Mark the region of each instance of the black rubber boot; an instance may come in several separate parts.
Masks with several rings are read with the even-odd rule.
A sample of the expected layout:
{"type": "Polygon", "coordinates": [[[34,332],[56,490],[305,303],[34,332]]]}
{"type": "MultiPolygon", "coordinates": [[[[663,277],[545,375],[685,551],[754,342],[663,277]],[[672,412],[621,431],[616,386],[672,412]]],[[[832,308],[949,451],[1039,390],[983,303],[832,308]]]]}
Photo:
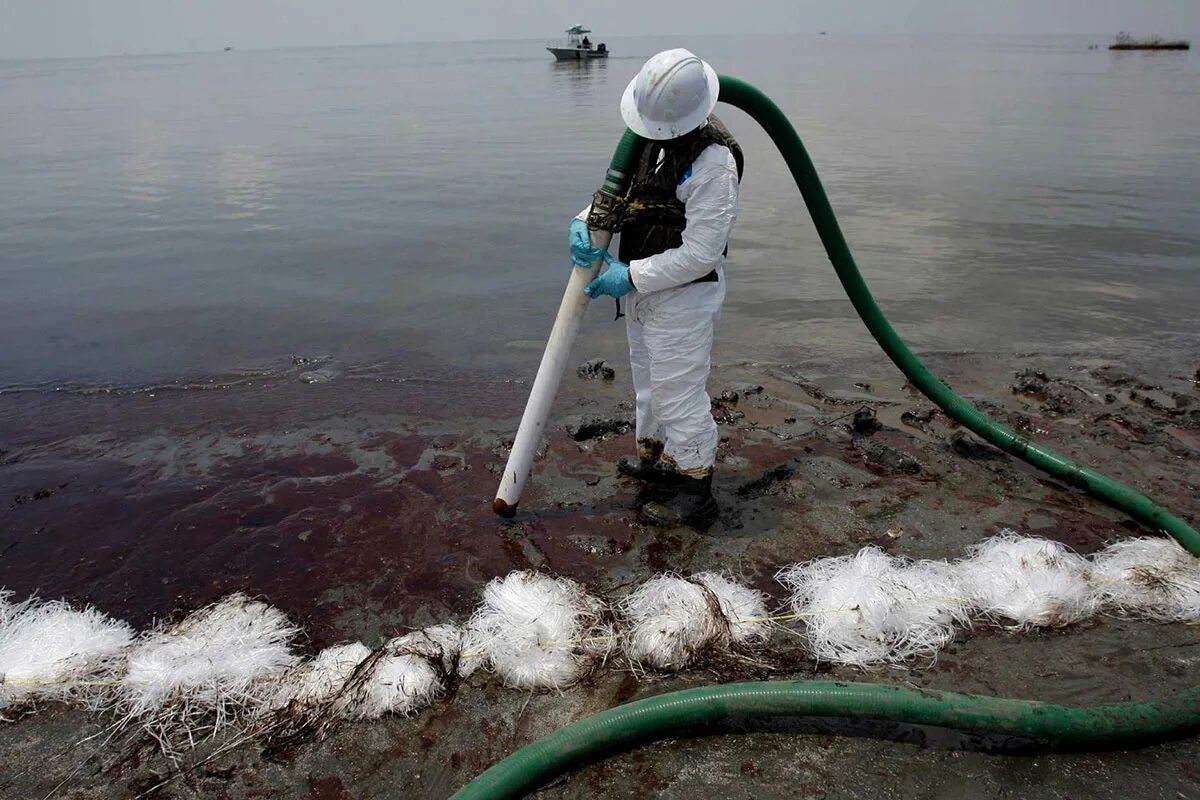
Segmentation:
{"type": "Polygon", "coordinates": [[[687,525],[701,531],[707,531],[716,520],[719,514],[719,507],[711,492],[712,476],[694,478],[680,475],[674,486],[676,490],[672,496],[658,501],[647,502],[641,509],[642,518],[649,524],[664,527],[687,525]]]}
{"type": "Polygon", "coordinates": [[[682,477],[673,466],[657,458],[652,460],[633,456],[625,456],[617,463],[617,472],[621,475],[657,485],[671,485],[679,481],[682,477]]]}

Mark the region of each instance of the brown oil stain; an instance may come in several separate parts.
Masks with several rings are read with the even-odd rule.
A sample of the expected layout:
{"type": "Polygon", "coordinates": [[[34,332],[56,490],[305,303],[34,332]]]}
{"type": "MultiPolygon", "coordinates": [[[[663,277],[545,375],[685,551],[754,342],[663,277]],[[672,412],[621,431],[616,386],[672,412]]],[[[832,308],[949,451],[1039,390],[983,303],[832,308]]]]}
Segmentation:
{"type": "Polygon", "coordinates": [[[308,780],[308,800],[353,800],[353,796],[339,777],[334,776],[314,777],[310,776],[308,780]]]}

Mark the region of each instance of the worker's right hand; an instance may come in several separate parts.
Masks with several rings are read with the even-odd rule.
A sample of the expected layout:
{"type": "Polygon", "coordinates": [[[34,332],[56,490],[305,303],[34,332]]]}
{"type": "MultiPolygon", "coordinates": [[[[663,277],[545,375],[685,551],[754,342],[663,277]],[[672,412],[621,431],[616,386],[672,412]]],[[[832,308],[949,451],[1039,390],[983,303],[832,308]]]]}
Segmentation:
{"type": "Polygon", "coordinates": [[[576,218],[571,221],[569,232],[569,241],[572,260],[575,266],[587,268],[604,256],[604,250],[593,246],[590,239],[590,235],[587,223],[583,220],[576,218]]]}

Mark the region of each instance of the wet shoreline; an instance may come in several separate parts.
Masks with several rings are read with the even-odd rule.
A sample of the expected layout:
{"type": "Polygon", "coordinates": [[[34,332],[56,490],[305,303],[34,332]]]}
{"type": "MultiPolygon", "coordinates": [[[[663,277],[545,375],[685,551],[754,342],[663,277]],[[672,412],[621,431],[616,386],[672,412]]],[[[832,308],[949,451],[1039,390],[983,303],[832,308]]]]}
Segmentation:
{"type": "MultiPolygon", "coordinates": [[[[894,554],[946,558],[1005,526],[1064,542],[1085,554],[1142,530],[1119,513],[1062,486],[961,431],[877,359],[835,375],[817,365],[728,365],[716,368],[711,385],[722,436],[717,486],[723,516],[710,533],[648,530],[636,520],[637,487],[612,476],[612,461],[632,447],[632,434],[605,433],[631,421],[626,371],[616,364],[616,380],[568,378],[519,517],[509,523],[491,514],[490,501],[527,388],[518,382],[482,375],[439,381],[346,378],[309,383],[295,373],[211,391],[0,394],[0,486],[5,502],[0,547],[0,583],[19,592],[89,602],[142,628],[239,590],[279,606],[306,629],[305,651],[356,638],[370,644],[417,626],[467,616],[486,580],[514,569],[540,569],[573,577],[608,597],[655,572],[724,569],[781,599],[772,575],[782,565],[875,544],[894,554]]],[[[1032,437],[1132,484],[1193,522],[1200,483],[1200,389],[1183,359],[1149,374],[1111,360],[1086,356],[933,354],[928,359],[955,389],[1032,437]]],[[[1014,637],[985,632],[906,678],[922,685],[1083,702],[1119,699],[1140,669],[1125,637],[1168,659],[1144,691],[1181,685],[1183,665],[1200,656],[1186,628],[1107,620],[1064,631],[1014,637]],[[1082,667],[1070,678],[1028,683],[1021,675],[1039,658],[1055,661],[1089,646],[1115,653],[1098,664],[1109,685],[1082,667]],[[1009,651],[1021,669],[996,672],[991,659],[1009,651]],[[1037,640],[1063,653],[1036,653],[1037,640]]],[[[478,677],[414,720],[385,723],[394,736],[415,726],[435,738],[424,755],[412,754],[377,768],[393,775],[439,768],[449,789],[544,725],[492,737],[490,708],[522,698],[478,677]],[[453,728],[476,715],[481,732],[453,728]]],[[[698,671],[666,679],[611,675],[560,696],[526,698],[552,719],[612,701],[724,676],[698,671]]],[[[53,714],[32,716],[11,729],[13,742],[65,745],[53,714]]],[[[251,750],[228,757],[242,764],[242,789],[270,780],[251,750]]],[[[771,675],[800,677],[817,667],[786,648],[771,675]]],[[[602,764],[587,774],[620,797],[621,771],[602,764]]],[[[638,753],[627,757],[655,772],[686,756],[638,753]]],[[[292,758],[321,760],[333,743],[315,742],[292,758]]],[[[145,777],[137,767],[116,772],[128,786],[145,777]]],[[[770,746],[808,752],[805,736],[770,746]]],[[[371,747],[352,746],[346,758],[370,760],[371,747]]],[[[571,780],[555,796],[571,797],[584,784],[571,780]]],[[[285,780],[273,790],[305,797],[285,780]]]]}
{"type": "MultiPolygon", "coordinates": [[[[208,391],[142,391],[0,395],[1,484],[7,517],[0,548],[5,586],[87,600],[141,622],[210,601],[218,593],[245,589],[279,604],[294,596],[298,612],[313,595],[376,584],[381,573],[401,585],[405,616],[417,615],[421,602],[461,614],[472,587],[500,572],[534,566],[593,581],[619,572],[692,568],[673,561],[672,539],[709,549],[736,542],[752,549],[768,530],[790,522],[796,551],[780,560],[802,560],[843,542],[879,544],[931,556],[938,543],[887,535],[880,523],[974,505],[976,514],[999,508],[996,521],[1063,541],[1085,553],[1137,527],[1118,513],[1057,484],[957,427],[883,365],[870,364],[879,374],[827,376],[780,365],[718,367],[711,386],[722,435],[717,489],[725,509],[717,528],[705,540],[675,533],[648,537],[636,520],[636,488],[613,477],[610,464],[631,447],[625,381],[568,379],[521,515],[510,524],[492,516],[487,505],[527,388],[520,382],[478,376],[443,382],[333,379],[309,385],[300,373],[208,391]],[[832,509],[823,484],[846,494],[832,509]],[[853,420],[860,408],[873,418],[864,431],[853,420]],[[354,411],[341,410],[350,391],[354,411]]],[[[1018,430],[1131,483],[1186,517],[1195,513],[1189,459],[1200,446],[1200,394],[1184,363],[1155,376],[1139,375],[1108,361],[1023,356],[1002,367],[990,356],[934,356],[951,383],[1018,430]],[[981,379],[994,386],[980,394],[972,383],[981,379]]],[[[398,590],[375,587],[381,601],[394,601],[398,590]]],[[[982,527],[967,532],[964,546],[990,532],[982,527]]],[[[321,614],[321,624],[332,627],[336,614],[321,614]]]]}

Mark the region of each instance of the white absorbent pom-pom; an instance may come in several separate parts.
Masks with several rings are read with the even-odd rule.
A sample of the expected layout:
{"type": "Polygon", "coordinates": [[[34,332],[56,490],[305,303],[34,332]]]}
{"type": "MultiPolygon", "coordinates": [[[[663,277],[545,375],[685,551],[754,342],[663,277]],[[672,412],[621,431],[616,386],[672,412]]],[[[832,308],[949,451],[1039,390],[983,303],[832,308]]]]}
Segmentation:
{"type": "Polygon", "coordinates": [[[376,719],[388,713],[408,715],[432,703],[444,688],[439,672],[430,660],[420,655],[402,651],[393,654],[392,643],[389,642],[361,685],[347,697],[347,701],[339,712],[343,716],[358,719],[376,719]]]}
{"type": "Polygon", "coordinates": [[[1145,537],[1117,541],[1092,557],[1092,582],[1104,606],[1120,613],[1163,621],[1200,621],[1200,559],[1185,550],[1174,539],[1145,537]]]}
{"type": "Polygon", "coordinates": [[[631,662],[665,671],[681,670],[696,662],[707,653],[727,646],[731,639],[730,623],[724,615],[717,595],[703,584],[672,575],[662,575],[648,580],[621,602],[621,614],[630,624],[625,643],[625,652],[631,662]]]}
{"type": "Polygon", "coordinates": [[[338,696],[361,664],[372,655],[371,649],[359,642],[335,645],[325,648],[309,661],[301,664],[288,672],[281,680],[271,699],[271,706],[278,708],[294,703],[302,707],[319,707],[331,702],[338,696]]]}
{"type": "Polygon", "coordinates": [[[62,601],[40,602],[33,600],[18,604],[8,602],[8,593],[0,594],[0,707],[38,698],[66,699],[80,692],[90,676],[112,670],[114,664],[133,640],[135,632],[125,623],[114,619],[93,608],[77,610],[62,601]]]}
{"type": "Polygon", "coordinates": [[[125,715],[127,721],[146,716],[146,724],[165,747],[172,733],[192,734],[199,728],[210,728],[214,733],[229,721],[229,715],[250,711],[274,692],[278,678],[298,660],[289,648],[298,631],[279,610],[239,593],[196,611],[171,627],[144,635],[129,653],[117,700],[117,709],[125,715]],[[203,716],[211,712],[215,717],[206,721],[203,716]]]}
{"type": "Polygon", "coordinates": [[[710,572],[703,572],[691,575],[691,580],[708,588],[717,598],[722,613],[730,624],[730,633],[733,643],[739,645],[760,642],[768,637],[770,629],[765,597],[762,592],[735,582],[718,573],[710,572]]]}
{"type": "Polygon", "coordinates": [[[483,663],[489,665],[508,686],[516,688],[565,688],[583,677],[611,650],[613,631],[606,621],[604,606],[573,581],[530,572],[516,572],[492,580],[484,589],[482,603],[467,623],[459,666],[460,675],[467,676],[483,663]]]}
{"type": "Polygon", "coordinates": [[[953,638],[956,624],[965,616],[964,603],[949,568],[942,562],[893,559],[877,547],[867,547],[852,556],[822,558],[784,568],[776,578],[791,591],[790,608],[802,621],[810,650],[817,659],[863,667],[881,664],[896,664],[916,656],[932,657],[953,638]]]}
{"type": "Polygon", "coordinates": [[[968,557],[956,564],[961,584],[976,611],[990,619],[1015,628],[1057,626],[1074,623],[1095,612],[1098,598],[1088,582],[1088,562],[1061,543],[1034,537],[1023,537],[1004,529],[1000,534],[968,548],[968,557]]]}
{"type": "Polygon", "coordinates": [[[376,719],[389,712],[407,716],[429,705],[445,692],[447,677],[453,670],[458,658],[462,631],[453,625],[437,625],[390,640],[376,655],[368,671],[351,688],[339,713],[357,719],[376,719]]]}

